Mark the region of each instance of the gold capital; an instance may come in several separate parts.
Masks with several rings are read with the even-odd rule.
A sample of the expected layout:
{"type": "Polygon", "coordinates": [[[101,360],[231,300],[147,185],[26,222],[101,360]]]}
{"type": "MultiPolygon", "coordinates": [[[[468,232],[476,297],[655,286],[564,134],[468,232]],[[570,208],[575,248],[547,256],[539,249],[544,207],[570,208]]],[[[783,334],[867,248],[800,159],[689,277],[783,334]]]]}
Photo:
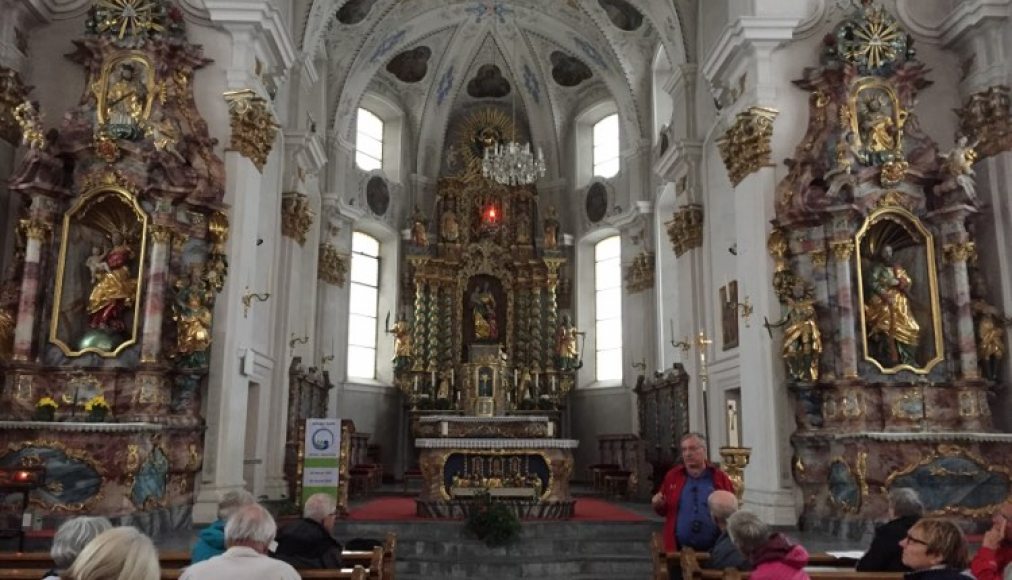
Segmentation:
{"type": "Polygon", "coordinates": [[[734,123],[717,142],[720,153],[732,184],[736,186],[747,176],[763,167],[771,164],[771,149],[770,145],[773,129],[773,121],[779,112],[773,108],[753,106],[737,115],[734,123]]]}
{"type": "Polygon", "coordinates": [[[834,254],[835,260],[840,262],[849,261],[851,256],[856,246],[852,240],[845,240],[841,241],[834,241],[829,244],[834,254]]]}
{"type": "Polygon", "coordinates": [[[232,131],[230,145],[231,149],[250,159],[261,172],[273,145],[279,127],[266,101],[252,90],[227,91],[223,96],[228,104],[232,131]]]}
{"type": "Polygon", "coordinates": [[[30,219],[22,219],[20,222],[20,226],[27,238],[37,240],[44,240],[51,231],[52,225],[35,217],[30,219]]]}

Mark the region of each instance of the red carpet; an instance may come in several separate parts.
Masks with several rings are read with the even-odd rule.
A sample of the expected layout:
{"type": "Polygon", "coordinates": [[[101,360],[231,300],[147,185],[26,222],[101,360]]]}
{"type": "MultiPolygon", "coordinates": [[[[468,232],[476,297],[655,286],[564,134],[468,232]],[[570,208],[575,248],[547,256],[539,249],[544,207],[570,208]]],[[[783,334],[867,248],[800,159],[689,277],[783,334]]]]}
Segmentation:
{"type": "MultiPolygon", "coordinates": [[[[355,521],[396,521],[419,520],[433,521],[428,518],[419,518],[416,514],[416,506],[414,498],[398,497],[382,497],[370,501],[360,506],[350,509],[348,519],[355,521]]],[[[647,520],[643,516],[599,499],[589,498],[579,498],[576,503],[574,516],[570,521],[627,522],[638,522],[647,520]]]]}

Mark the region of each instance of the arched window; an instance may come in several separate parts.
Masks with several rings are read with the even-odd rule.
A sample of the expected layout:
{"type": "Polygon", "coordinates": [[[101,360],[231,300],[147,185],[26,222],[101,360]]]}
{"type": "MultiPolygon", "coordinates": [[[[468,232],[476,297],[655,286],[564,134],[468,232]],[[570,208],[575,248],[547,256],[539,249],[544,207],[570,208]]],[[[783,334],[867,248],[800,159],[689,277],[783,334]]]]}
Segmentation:
{"type": "Polygon", "coordinates": [[[619,123],[617,113],[605,117],[593,125],[592,134],[593,166],[593,175],[605,178],[610,178],[617,174],[620,166],[619,161],[619,123]]]}
{"type": "Polygon", "coordinates": [[[379,116],[364,108],[359,108],[357,114],[356,145],[356,163],[361,170],[370,171],[383,168],[383,150],[384,122],[379,116]]]}
{"type": "Polygon", "coordinates": [[[621,297],[622,283],[620,254],[621,244],[619,236],[612,236],[597,243],[594,248],[595,325],[596,381],[622,380],[622,312],[621,297]]]}
{"type": "Polygon", "coordinates": [[[374,379],[376,375],[376,349],[378,321],[379,275],[379,256],[380,246],[378,240],[364,233],[355,231],[352,238],[347,370],[348,377],[374,379]]]}

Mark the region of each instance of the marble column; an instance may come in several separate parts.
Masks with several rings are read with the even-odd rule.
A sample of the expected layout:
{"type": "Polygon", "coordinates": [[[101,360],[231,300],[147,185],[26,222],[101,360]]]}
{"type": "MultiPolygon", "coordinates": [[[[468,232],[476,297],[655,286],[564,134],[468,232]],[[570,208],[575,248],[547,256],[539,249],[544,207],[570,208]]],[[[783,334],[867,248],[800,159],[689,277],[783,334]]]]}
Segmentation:
{"type": "Polygon", "coordinates": [[[836,286],[835,290],[839,323],[837,341],[839,352],[839,359],[843,378],[852,379],[857,377],[857,361],[858,357],[855,325],[854,298],[853,294],[851,258],[855,248],[853,239],[835,239],[829,243],[836,272],[836,286]]]}
{"type": "Polygon", "coordinates": [[[37,218],[22,220],[21,225],[26,237],[26,244],[18,314],[15,330],[11,360],[20,361],[27,361],[31,359],[38,305],[39,280],[41,273],[41,262],[45,240],[51,235],[52,224],[37,218]]]}
{"type": "Polygon", "coordinates": [[[968,218],[977,213],[973,208],[963,205],[956,205],[932,212],[929,218],[941,233],[942,255],[945,275],[948,279],[951,292],[951,312],[956,332],[955,341],[961,379],[979,379],[979,372],[969,279],[967,261],[975,254],[975,247],[966,229],[965,224],[968,218]]]}
{"type": "Polygon", "coordinates": [[[141,362],[146,363],[157,363],[161,354],[162,346],[161,342],[164,313],[166,308],[165,297],[165,292],[168,276],[169,245],[172,237],[172,229],[158,224],[151,227],[150,237],[151,243],[150,247],[148,277],[146,285],[144,320],[142,329],[141,362]]]}

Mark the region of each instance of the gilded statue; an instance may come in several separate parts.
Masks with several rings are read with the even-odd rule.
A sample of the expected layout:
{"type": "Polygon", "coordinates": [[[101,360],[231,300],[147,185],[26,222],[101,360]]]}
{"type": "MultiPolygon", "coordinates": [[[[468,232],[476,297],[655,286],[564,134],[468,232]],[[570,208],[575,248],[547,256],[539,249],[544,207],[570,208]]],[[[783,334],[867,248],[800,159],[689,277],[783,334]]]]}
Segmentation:
{"type": "Polygon", "coordinates": [[[867,328],[867,338],[874,357],[880,361],[885,361],[890,366],[905,364],[916,365],[916,355],[920,339],[921,328],[911,308],[910,291],[913,282],[906,269],[895,261],[892,246],[884,245],[879,255],[879,259],[872,265],[869,286],[870,297],[865,301],[865,316],[867,328]]]}
{"type": "Polygon", "coordinates": [[[0,286],[0,360],[7,359],[12,353],[15,332],[20,290],[18,284],[18,268],[14,263],[8,266],[3,282],[0,286]]]}
{"type": "Polygon", "coordinates": [[[878,94],[868,98],[862,102],[861,127],[864,133],[865,146],[874,161],[883,161],[891,157],[892,152],[897,148],[898,141],[896,136],[898,129],[892,117],[887,97],[883,94],[878,94]]]}
{"type": "Polygon", "coordinates": [[[126,327],[121,315],[125,308],[134,303],[138,282],[130,273],[129,265],[134,256],[133,250],[120,232],[113,232],[111,236],[112,247],[103,252],[101,248],[94,247],[85,265],[91,273],[93,285],[88,300],[89,327],[122,332],[126,327]]]}
{"type": "Polygon", "coordinates": [[[499,336],[496,307],[496,300],[487,281],[478,286],[470,294],[470,300],[473,316],[473,326],[475,338],[479,340],[497,340],[499,336]]]}
{"type": "Polygon", "coordinates": [[[395,372],[398,372],[410,366],[413,356],[413,341],[411,333],[411,326],[405,317],[404,313],[400,313],[393,327],[389,327],[388,323],[389,319],[389,313],[387,319],[387,325],[386,334],[394,334],[394,356],[393,360],[395,372]]]}
{"type": "Polygon", "coordinates": [[[437,400],[443,399],[448,401],[450,397],[450,388],[449,373],[445,372],[440,374],[440,379],[437,390],[436,397],[437,400]]]}
{"type": "Polygon", "coordinates": [[[0,361],[9,358],[12,350],[12,345],[16,324],[16,319],[13,313],[6,308],[0,306],[0,361]]]}
{"type": "Polygon", "coordinates": [[[459,242],[460,232],[459,220],[456,213],[452,207],[448,206],[443,211],[440,220],[440,231],[443,241],[453,243],[459,242]]]}
{"type": "Polygon", "coordinates": [[[526,204],[521,204],[516,215],[516,242],[520,245],[528,245],[531,241],[531,232],[530,215],[527,210],[526,204]]]}
{"type": "Polygon", "coordinates": [[[208,305],[214,297],[204,281],[200,266],[193,266],[188,280],[177,282],[176,300],[173,309],[173,319],[177,325],[177,352],[183,359],[187,367],[204,367],[208,361],[208,351],[212,340],[211,333],[212,313],[208,305]]]}
{"type": "Polygon", "coordinates": [[[582,365],[580,359],[580,355],[577,344],[577,337],[586,333],[578,331],[576,327],[572,324],[568,315],[563,315],[559,326],[556,333],[555,349],[557,366],[560,370],[566,371],[579,369],[582,365]]]}
{"type": "Polygon", "coordinates": [[[814,382],[818,381],[820,360],[823,349],[821,334],[818,324],[814,300],[810,291],[806,289],[803,282],[798,282],[794,287],[791,294],[784,296],[786,300],[786,312],[784,318],[774,323],[766,323],[767,329],[784,326],[784,333],[781,354],[784,359],[789,374],[795,381],[814,382]]]}
{"type": "Polygon", "coordinates": [[[147,98],[147,91],[142,78],[137,75],[137,63],[128,61],[120,63],[116,71],[116,78],[109,86],[105,98],[107,125],[114,136],[120,138],[133,138],[138,136],[141,123],[143,119],[145,105],[147,98]]]}
{"type": "Polygon", "coordinates": [[[557,219],[557,212],[554,206],[549,206],[547,210],[543,226],[544,240],[544,248],[547,250],[555,250],[558,246],[558,237],[559,223],[557,219]]]}
{"type": "Polygon", "coordinates": [[[420,248],[424,248],[428,246],[428,231],[427,233],[428,222],[418,207],[416,206],[411,218],[411,226],[410,231],[411,241],[413,245],[420,248]]]}
{"type": "Polygon", "coordinates": [[[1006,332],[1004,327],[1012,323],[1012,318],[1004,316],[999,310],[985,299],[987,289],[984,277],[980,270],[975,268],[971,280],[971,311],[976,324],[977,340],[977,354],[978,362],[982,375],[986,378],[993,381],[998,380],[1000,364],[1006,353],[1006,332]]]}

